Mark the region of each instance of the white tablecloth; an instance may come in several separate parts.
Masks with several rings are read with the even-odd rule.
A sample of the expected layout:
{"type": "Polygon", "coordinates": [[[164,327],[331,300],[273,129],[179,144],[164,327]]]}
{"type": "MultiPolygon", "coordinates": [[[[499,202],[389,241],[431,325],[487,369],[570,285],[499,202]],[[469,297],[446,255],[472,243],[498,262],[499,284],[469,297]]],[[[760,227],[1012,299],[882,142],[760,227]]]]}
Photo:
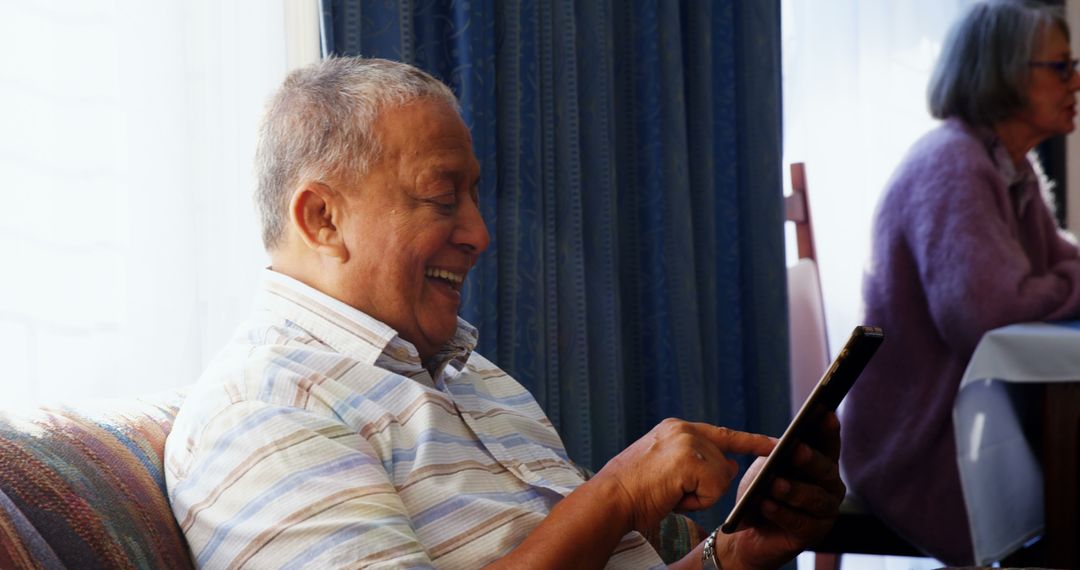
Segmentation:
{"type": "Polygon", "coordinates": [[[953,411],[960,478],[971,529],[973,549],[976,564],[983,565],[1001,559],[1041,532],[1044,524],[1043,479],[1041,467],[1024,434],[1003,382],[1038,383],[1080,380],[1080,322],[1024,323],[992,330],[981,339],[962,379],[953,411]]]}

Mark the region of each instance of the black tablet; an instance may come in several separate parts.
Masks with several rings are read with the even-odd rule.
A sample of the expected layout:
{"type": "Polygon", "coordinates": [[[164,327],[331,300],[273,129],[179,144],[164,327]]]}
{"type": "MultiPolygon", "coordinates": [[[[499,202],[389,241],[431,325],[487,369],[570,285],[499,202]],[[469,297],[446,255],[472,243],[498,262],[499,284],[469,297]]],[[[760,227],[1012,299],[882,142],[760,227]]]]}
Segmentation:
{"type": "Polygon", "coordinates": [[[725,533],[736,532],[748,514],[758,509],[762,498],[777,475],[787,470],[796,445],[820,425],[828,413],[835,410],[863,370],[884,339],[883,330],[877,327],[858,326],[854,330],[846,344],[797,413],[766,460],[764,465],[741,498],[736,503],[720,529],[725,533]]]}

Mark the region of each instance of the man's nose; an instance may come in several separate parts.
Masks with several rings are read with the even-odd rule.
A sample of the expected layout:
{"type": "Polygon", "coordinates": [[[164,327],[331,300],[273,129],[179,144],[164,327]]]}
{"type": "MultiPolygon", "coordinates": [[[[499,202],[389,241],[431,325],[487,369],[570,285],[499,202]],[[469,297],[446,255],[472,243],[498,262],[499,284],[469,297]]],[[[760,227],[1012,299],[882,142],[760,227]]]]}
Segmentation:
{"type": "Polygon", "coordinates": [[[452,238],[454,243],[467,249],[476,256],[486,250],[490,242],[490,235],[481,214],[478,203],[468,199],[467,204],[458,210],[461,218],[452,238]]]}

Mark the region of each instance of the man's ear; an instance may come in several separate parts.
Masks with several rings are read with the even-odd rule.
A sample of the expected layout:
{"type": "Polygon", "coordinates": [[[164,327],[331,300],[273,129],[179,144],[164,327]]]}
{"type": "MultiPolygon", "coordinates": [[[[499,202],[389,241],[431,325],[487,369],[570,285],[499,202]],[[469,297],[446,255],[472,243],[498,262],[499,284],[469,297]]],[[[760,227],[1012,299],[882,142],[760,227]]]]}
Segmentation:
{"type": "Polygon", "coordinates": [[[289,205],[289,213],[290,219],[298,235],[309,248],[324,256],[335,258],[341,261],[348,261],[349,253],[340,228],[342,209],[344,205],[341,195],[327,185],[319,182],[310,181],[295,191],[289,205]]]}

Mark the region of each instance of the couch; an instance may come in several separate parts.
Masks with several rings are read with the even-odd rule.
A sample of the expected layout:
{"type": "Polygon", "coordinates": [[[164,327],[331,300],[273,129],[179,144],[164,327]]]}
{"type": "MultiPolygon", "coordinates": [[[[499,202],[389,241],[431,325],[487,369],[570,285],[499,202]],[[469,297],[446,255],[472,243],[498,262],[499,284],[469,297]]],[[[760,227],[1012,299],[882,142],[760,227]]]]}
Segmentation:
{"type": "MultiPolygon", "coordinates": [[[[182,390],[146,397],[106,401],[78,406],[44,407],[20,413],[0,411],[0,569],[18,568],[71,569],[118,568],[187,569],[194,568],[186,542],[172,514],[167,497],[163,464],[164,444],[185,394],[182,390]]],[[[671,515],[646,537],[666,561],[676,561],[703,539],[705,531],[683,516],[671,515]]]]}
{"type": "Polygon", "coordinates": [[[167,500],[162,459],[165,440],[184,395],[181,390],[144,398],[134,398],[74,407],[45,407],[23,412],[0,412],[0,568],[168,568],[185,569],[193,567],[184,537],[173,517],[167,500]]]}

